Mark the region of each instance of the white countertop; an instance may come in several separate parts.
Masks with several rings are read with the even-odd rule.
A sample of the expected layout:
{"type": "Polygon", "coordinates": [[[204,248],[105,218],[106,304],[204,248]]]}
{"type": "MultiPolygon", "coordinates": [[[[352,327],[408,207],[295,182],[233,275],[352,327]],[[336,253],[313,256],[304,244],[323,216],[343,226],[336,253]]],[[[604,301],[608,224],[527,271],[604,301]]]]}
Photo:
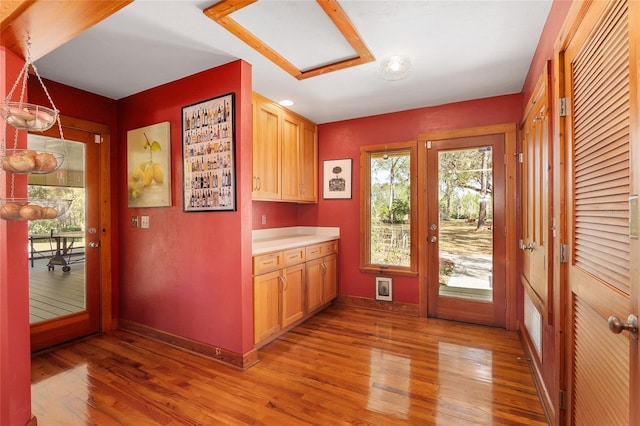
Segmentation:
{"type": "Polygon", "coordinates": [[[340,229],[336,227],[287,227],[283,228],[275,228],[255,230],[252,231],[252,254],[257,255],[275,251],[282,250],[339,239],[340,235],[340,229]]]}

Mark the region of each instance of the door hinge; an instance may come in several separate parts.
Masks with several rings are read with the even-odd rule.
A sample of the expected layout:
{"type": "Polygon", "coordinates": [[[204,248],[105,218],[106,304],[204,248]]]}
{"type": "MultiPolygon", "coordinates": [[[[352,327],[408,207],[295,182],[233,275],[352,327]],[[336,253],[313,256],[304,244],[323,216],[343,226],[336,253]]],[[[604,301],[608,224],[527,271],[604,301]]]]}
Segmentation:
{"type": "Polygon", "coordinates": [[[563,97],[564,98],[559,98],[559,116],[562,117],[566,117],[567,113],[567,98],[563,97]]]}
{"type": "Polygon", "coordinates": [[[432,147],[432,143],[431,141],[427,141],[425,145],[426,147],[426,149],[431,149],[432,147]]]}
{"type": "Polygon", "coordinates": [[[524,163],[524,157],[523,153],[519,152],[521,153],[516,153],[517,159],[518,162],[520,163],[524,163]]]}
{"type": "Polygon", "coordinates": [[[94,137],[94,143],[98,144],[102,143],[102,139],[101,135],[97,134],[95,134],[94,137]]]}
{"type": "Polygon", "coordinates": [[[567,245],[565,244],[560,244],[560,263],[568,263],[567,254],[567,245]]]}
{"type": "Polygon", "coordinates": [[[566,393],[564,390],[560,390],[559,395],[559,406],[560,410],[565,410],[566,408],[566,403],[565,401],[566,393]]]}

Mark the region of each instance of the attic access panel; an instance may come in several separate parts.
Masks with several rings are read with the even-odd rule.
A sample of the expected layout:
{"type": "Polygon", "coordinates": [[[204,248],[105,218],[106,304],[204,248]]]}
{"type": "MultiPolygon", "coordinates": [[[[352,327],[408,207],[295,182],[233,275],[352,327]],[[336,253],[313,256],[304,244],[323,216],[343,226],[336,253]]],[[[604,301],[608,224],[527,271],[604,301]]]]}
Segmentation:
{"type": "Polygon", "coordinates": [[[257,2],[257,0],[223,0],[204,10],[204,14],[219,24],[294,77],[300,80],[355,66],[376,60],[364,43],[357,31],[336,0],[316,0],[318,4],[356,54],[352,57],[336,59],[325,64],[305,70],[300,69],[268,45],[261,39],[234,20],[229,15],[257,2]]]}

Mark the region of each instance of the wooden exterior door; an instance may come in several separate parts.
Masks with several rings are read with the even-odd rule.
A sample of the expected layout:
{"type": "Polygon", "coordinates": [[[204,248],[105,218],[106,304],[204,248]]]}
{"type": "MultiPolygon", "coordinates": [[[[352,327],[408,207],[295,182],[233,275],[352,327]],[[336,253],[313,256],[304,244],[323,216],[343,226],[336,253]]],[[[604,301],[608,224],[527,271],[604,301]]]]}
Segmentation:
{"type": "Polygon", "coordinates": [[[435,272],[428,274],[428,316],[505,327],[506,323],[506,297],[505,176],[505,137],[502,133],[427,141],[426,170],[426,222],[427,244],[427,269],[435,272]]]}
{"type": "Polygon", "coordinates": [[[559,94],[567,99],[567,114],[561,129],[565,135],[566,181],[567,255],[566,319],[567,423],[574,425],[599,424],[616,425],[639,424],[638,361],[638,341],[627,330],[617,335],[610,331],[607,322],[611,315],[625,321],[629,315],[638,313],[638,202],[640,159],[639,144],[637,51],[639,14],[637,1],[577,2],[574,7],[575,20],[560,48],[561,87],[559,94]]]}
{"type": "MultiPolygon", "coordinates": [[[[72,126],[64,128],[64,134],[68,148],[68,157],[65,161],[73,166],[63,165],[54,178],[61,179],[62,186],[83,188],[80,204],[84,207],[84,221],[81,232],[85,247],[81,249],[82,253],[80,261],[74,261],[69,257],[63,256],[59,259],[65,264],[50,262],[50,279],[52,288],[57,288],[62,280],[71,279],[69,270],[73,270],[73,274],[80,274],[80,287],[62,290],[53,298],[66,307],[75,300],[68,300],[68,292],[82,291],[82,295],[78,299],[79,305],[72,307],[70,313],[31,323],[31,350],[34,351],[100,331],[101,327],[109,328],[108,322],[103,317],[101,325],[101,315],[103,307],[110,311],[110,304],[101,304],[101,299],[111,299],[110,288],[103,288],[101,284],[103,278],[101,273],[102,255],[102,238],[106,229],[102,222],[100,209],[101,201],[100,189],[101,185],[100,173],[101,167],[101,144],[96,142],[96,137],[100,141],[100,133],[81,129],[72,126]]],[[[59,137],[58,130],[56,128],[43,133],[49,137],[59,137]]],[[[34,294],[32,294],[31,315],[35,308],[34,294]]],[[[110,318],[111,312],[104,312],[110,318]]]]}

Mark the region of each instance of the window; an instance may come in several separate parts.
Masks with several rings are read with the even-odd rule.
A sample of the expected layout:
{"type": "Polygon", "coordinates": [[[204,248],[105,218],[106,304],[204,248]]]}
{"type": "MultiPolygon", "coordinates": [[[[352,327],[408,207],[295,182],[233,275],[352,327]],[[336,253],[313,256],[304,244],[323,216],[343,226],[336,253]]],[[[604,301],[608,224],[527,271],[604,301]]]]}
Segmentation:
{"type": "Polygon", "coordinates": [[[361,271],[378,272],[411,275],[417,275],[417,173],[416,142],[407,142],[361,147],[360,157],[361,165],[361,186],[363,190],[363,199],[361,205],[361,226],[363,230],[361,240],[361,271]]]}

